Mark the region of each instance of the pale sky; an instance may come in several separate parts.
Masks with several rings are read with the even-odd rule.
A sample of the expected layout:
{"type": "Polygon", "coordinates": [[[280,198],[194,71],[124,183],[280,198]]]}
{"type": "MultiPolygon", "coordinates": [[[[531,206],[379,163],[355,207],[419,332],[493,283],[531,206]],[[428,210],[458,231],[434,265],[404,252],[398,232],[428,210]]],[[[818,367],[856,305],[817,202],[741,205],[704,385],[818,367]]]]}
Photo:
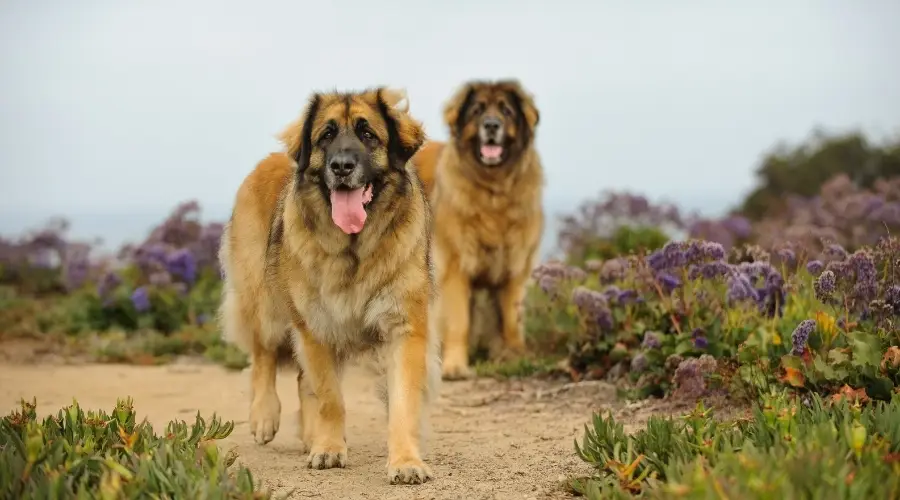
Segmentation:
{"type": "Polygon", "coordinates": [[[736,202],[752,186],[752,171],[762,154],[780,140],[801,141],[817,126],[836,132],[859,127],[877,138],[900,131],[899,2],[891,0],[693,1],[410,1],[277,2],[191,1],[3,0],[0,11],[0,233],[9,235],[57,214],[71,217],[74,235],[103,237],[110,245],[140,238],[179,201],[196,198],[209,218],[226,219],[237,185],[260,158],[278,147],[273,136],[299,113],[311,90],[348,90],[383,84],[407,87],[412,112],[424,122],[430,138],[448,137],[440,116],[444,101],[466,79],[517,77],[534,96],[542,115],[536,141],[546,169],[545,207],[551,217],[606,188],[627,189],[715,214],[736,202]]]}

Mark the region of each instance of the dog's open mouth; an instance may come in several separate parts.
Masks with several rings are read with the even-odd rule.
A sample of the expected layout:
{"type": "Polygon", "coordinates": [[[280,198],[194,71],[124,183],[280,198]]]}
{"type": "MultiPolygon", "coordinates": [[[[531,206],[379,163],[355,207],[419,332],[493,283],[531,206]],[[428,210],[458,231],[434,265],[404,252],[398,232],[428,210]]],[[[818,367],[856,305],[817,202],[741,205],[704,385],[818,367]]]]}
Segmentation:
{"type": "Polygon", "coordinates": [[[502,145],[486,143],[482,144],[479,152],[481,161],[486,165],[494,165],[499,164],[502,160],[504,149],[502,145]]]}
{"type": "Polygon", "coordinates": [[[332,190],[330,196],[333,222],[346,234],[355,234],[360,232],[363,228],[367,217],[366,206],[371,202],[373,195],[373,191],[372,184],[366,184],[365,186],[353,189],[344,189],[340,188],[332,190]]]}

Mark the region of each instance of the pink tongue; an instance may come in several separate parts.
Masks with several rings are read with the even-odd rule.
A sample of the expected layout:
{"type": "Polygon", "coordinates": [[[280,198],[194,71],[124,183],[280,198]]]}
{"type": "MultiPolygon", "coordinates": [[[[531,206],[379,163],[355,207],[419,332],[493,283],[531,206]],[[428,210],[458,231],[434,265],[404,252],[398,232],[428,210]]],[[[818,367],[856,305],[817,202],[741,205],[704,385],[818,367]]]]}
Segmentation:
{"type": "Polygon", "coordinates": [[[483,157],[492,159],[499,158],[501,155],[503,150],[502,146],[496,145],[483,145],[480,150],[483,157]]]}
{"type": "Polygon", "coordinates": [[[351,191],[332,191],[330,196],[332,207],[332,218],[334,222],[341,230],[347,234],[354,234],[360,232],[364,225],[367,215],[364,208],[364,203],[370,201],[372,195],[371,188],[359,188],[351,191]]]}

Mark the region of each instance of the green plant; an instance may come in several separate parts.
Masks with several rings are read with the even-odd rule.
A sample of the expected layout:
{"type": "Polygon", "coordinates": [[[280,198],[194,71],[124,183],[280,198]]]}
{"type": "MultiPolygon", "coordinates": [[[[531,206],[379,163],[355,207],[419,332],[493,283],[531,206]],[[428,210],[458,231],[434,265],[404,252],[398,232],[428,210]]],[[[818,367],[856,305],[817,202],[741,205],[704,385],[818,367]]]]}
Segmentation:
{"type": "Polygon", "coordinates": [[[21,410],[13,412],[0,421],[0,495],[4,498],[37,499],[56,498],[186,498],[249,499],[270,498],[269,494],[256,490],[250,471],[243,467],[231,468],[238,456],[234,450],[222,454],[216,442],[232,433],[234,422],[223,422],[214,415],[208,422],[198,414],[193,426],[181,421],[169,422],[163,434],[158,436],[147,421],[137,422],[132,399],[120,400],[110,414],[103,411],[84,411],[77,402],[42,420],[37,417],[36,402],[21,402],[21,410]]]}
{"type": "Polygon", "coordinates": [[[749,417],[728,421],[715,420],[712,411],[699,404],[695,410],[680,418],[651,417],[645,428],[628,436],[614,417],[595,414],[591,427],[586,426],[582,444],[574,443],[579,458],[593,466],[596,472],[592,477],[575,480],[572,484],[574,491],[590,498],[612,498],[630,495],[648,498],[786,498],[848,499],[897,498],[900,493],[900,396],[866,405],[846,400],[830,401],[815,395],[803,399],[782,393],[771,393],[755,405],[749,417]]]}

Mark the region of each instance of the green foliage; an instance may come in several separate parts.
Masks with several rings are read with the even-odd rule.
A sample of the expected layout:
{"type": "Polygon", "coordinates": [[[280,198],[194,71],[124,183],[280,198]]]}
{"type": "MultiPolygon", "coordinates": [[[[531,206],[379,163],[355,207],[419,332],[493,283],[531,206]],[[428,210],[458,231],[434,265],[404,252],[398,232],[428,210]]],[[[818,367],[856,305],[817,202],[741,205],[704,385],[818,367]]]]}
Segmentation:
{"type": "Polygon", "coordinates": [[[145,285],[149,306],[146,310],[136,307],[133,295],[138,286],[139,272],[132,266],[121,271],[122,282],[101,296],[96,287],[84,287],[61,301],[52,313],[59,323],[55,325],[68,333],[105,331],[115,329],[130,331],[150,329],[164,333],[171,333],[187,325],[196,324],[200,318],[214,318],[221,293],[221,280],[210,270],[205,271],[190,289],[168,286],[145,285]]]}
{"type": "Polygon", "coordinates": [[[269,498],[270,494],[256,491],[251,472],[243,467],[231,468],[238,456],[234,450],[222,454],[216,442],[232,433],[234,422],[223,422],[214,415],[208,422],[198,414],[193,426],[181,421],[169,422],[164,433],[158,436],[147,421],[138,423],[130,399],[118,401],[112,412],[83,410],[76,402],[41,421],[36,415],[36,404],[22,401],[21,409],[0,420],[0,495],[4,498],[37,499],[56,498],[188,498],[247,499],[269,498]]]}
{"type": "Polygon", "coordinates": [[[700,405],[692,412],[678,419],[651,417],[645,428],[628,436],[614,417],[595,414],[591,427],[586,426],[582,444],[574,443],[579,457],[594,467],[596,472],[592,477],[573,481],[574,491],[593,499],[638,496],[644,498],[744,498],[751,499],[784,498],[849,499],[898,498],[900,489],[900,395],[888,401],[864,406],[844,400],[829,404],[815,395],[803,400],[773,393],[765,396],[748,417],[734,421],[716,421],[712,412],[700,405]]]}
{"type": "Polygon", "coordinates": [[[900,137],[880,146],[872,144],[859,132],[830,135],[817,131],[810,139],[794,147],[782,145],[768,153],[757,170],[758,186],[747,196],[741,207],[741,212],[752,219],[757,220],[769,215],[773,215],[783,210],[786,196],[792,194],[810,197],[818,193],[821,186],[829,179],[841,173],[849,175],[854,182],[863,187],[870,187],[879,179],[900,176],[900,137]]]}
{"type": "Polygon", "coordinates": [[[198,327],[194,326],[183,328],[167,335],[151,330],[130,333],[116,332],[102,336],[94,353],[97,359],[102,362],[145,364],[159,364],[167,362],[176,356],[202,356],[208,360],[230,369],[241,370],[250,364],[247,355],[232,344],[225,343],[216,329],[209,326],[198,327]]]}
{"type": "Polygon", "coordinates": [[[645,254],[661,248],[670,238],[666,233],[655,227],[645,226],[621,225],[616,228],[609,237],[596,236],[588,240],[578,249],[578,253],[567,253],[567,263],[574,265],[582,265],[591,260],[605,260],[617,257],[641,253],[645,254]]]}

